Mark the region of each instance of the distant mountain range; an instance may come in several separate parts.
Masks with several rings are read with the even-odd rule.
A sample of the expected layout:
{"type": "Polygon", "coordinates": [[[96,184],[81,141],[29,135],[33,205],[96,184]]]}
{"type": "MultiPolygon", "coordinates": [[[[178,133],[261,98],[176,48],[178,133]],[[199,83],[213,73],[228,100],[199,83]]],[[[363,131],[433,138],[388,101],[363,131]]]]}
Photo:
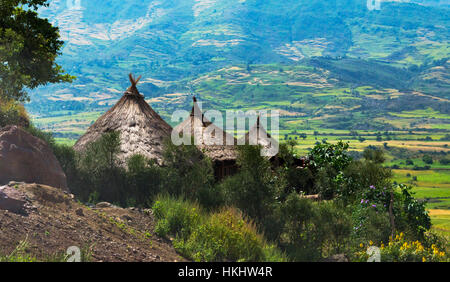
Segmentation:
{"type": "Polygon", "coordinates": [[[99,110],[103,111],[118,99],[128,85],[127,74],[131,72],[144,76],[139,89],[166,119],[174,109],[190,106],[189,94],[196,93],[205,101],[207,107],[226,108],[279,108],[286,112],[286,122],[305,117],[339,118],[330,122],[329,126],[345,127],[356,122],[339,120],[341,114],[347,117],[357,116],[360,127],[374,128],[388,126],[382,121],[378,124],[372,120],[391,106],[393,111],[422,109],[426,106],[447,115],[450,92],[449,62],[450,54],[450,1],[427,0],[407,1],[381,1],[380,10],[369,9],[366,0],[177,0],[154,1],[132,0],[115,1],[109,0],[53,0],[48,8],[41,9],[40,13],[59,27],[62,38],[66,43],[59,62],[69,73],[79,78],[71,84],[51,85],[31,91],[32,102],[26,107],[37,117],[60,115],[62,110],[74,113],[99,110]],[[332,98],[323,98],[325,93],[332,93],[332,98]],[[403,99],[414,105],[406,106],[403,99]]]}

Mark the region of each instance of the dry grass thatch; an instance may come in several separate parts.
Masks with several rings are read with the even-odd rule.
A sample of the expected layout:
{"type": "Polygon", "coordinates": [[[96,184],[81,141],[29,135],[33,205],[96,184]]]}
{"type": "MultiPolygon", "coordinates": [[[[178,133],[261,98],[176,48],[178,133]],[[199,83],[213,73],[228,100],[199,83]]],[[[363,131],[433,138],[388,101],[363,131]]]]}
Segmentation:
{"type": "Polygon", "coordinates": [[[190,116],[185,120],[173,129],[173,134],[177,134],[184,137],[193,137],[195,145],[206,155],[214,161],[221,161],[236,160],[237,154],[236,146],[237,142],[235,138],[221,129],[205,118],[198,105],[195,96],[190,116]]]}
{"type": "Polygon", "coordinates": [[[258,116],[256,124],[238,141],[239,145],[243,144],[252,145],[261,145],[262,149],[262,155],[269,157],[273,157],[277,155],[279,146],[278,142],[273,138],[271,136],[260,123],[260,116],[258,116]]]}
{"type": "Polygon", "coordinates": [[[125,165],[129,157],[135,154],[140,154],[152,159],[156,159],[159,164],[162,164],[163,140],[170,137],[172,129],[149,105],[144,99],[144,96],[140,94],[136,86],[141,77],[136,79],[130,74],[129,76],[131,84],[122,97],[114,106],[98,119],[76,143],[74,149],[78,151],[83,151],[89,143],[97,140],[105,133],[113,131],[120,131],[121,146],[118,161],[120,165],[125,165]]]}

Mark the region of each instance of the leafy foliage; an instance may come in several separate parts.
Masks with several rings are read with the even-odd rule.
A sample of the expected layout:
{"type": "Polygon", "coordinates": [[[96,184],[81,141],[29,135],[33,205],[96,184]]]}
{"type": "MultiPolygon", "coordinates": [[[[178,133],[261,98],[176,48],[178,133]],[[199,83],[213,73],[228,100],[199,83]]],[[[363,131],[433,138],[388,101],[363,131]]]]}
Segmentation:
{"type": "Polygon", "coordinates": [[[315,261],[341,252],[351,258],[358,244],[366,242],[387,242],[392,231],[389,213],[389,204],[393,193],[393,212],[396,230],[403,232],[410,238],[424,240],[425,233],[430,227],[430,220],[423,203],[416,200],[407,186],[393,186],[390,180],[391,174],[379,161],[385,158],[378,152],[366,151],[364,159],[352,160],[347,156],[345,147],[342,143],[335,147],[320,143],[312,151],[317,161],[309,167],[299,168],[293,162],[294,158],[289,147],[281,147],[284,163],[279,167],[273,167],[267,159],[261,156],[259,146],[242,146],[239,150],[239,173],[218,183],[214,183],[210,160],[201,156],[195,147],[165,147],[165,167],[159,167],[153,162],[137,155],[130,158],[126,170],[115,165],[114,161],[119,143],[114,141],[118,136],[112,131],[93,144],[81,156],[65,146],[55,146],[54,150],[66,171],[74,171],[68,174],[69,186],[77,196],[85,201],[105,200],[122,205],[152,206],[157,223],[156,230],[160,236],[174,236],[174,246],[186,256],[199,261],[244,260],[272,260],[315,261]],[[307,171],[312,175],[313,187],[321,185],[333,192],[329,201],[316,202],[304,197],[304,193],[292,188],[298,182],[296,170],[307,171]],[[246,246],[241,246],[239,242],[251,242],[246,246]]]}
{"type": "Polygon", "coordinates": [[[206,207],[212,207],[220,204],[220,196],[214,188],[214,178],[212,164],[211,160],[207,158],[193,145],[185,145],[177,146],[173,145],[171,141],[167,140],[165,144],[164,154],[163,152],[164,163],[166,167],[165,172],[165,191],[173,196],[181,196],[189,199],[196,200],[206,207]]]}
{"type": "Polygon", "coordinates": [[[0,94],[0,128],[7,125],[16,125],[26,127],[30,125],[28,114],[26,112],[24,106],[11,99],[2,98],[0,94]]]}
{"type": "MultiPolygon", "coordinates": [[[[381,258],[380,258],[382,262],[448,262],[450,258],[446,252],[444,247],[433,244],[429,246],[418,241],[411,241],[406,238],[403,231],[395,236],[395,238],[390,238],[386,245],[382,243],[379,245],[381,258]]],[[[356,253],[357,259],[359,261],[367,261],[369,256],[365,250],[366,245],[373,246],[373,242],[370,241],[367,245],[361,244],[360,246],[361,250],[356,253]]]]}
{"type": "Polygon", "coordinates": [[[170,235],[175,236],[174,245],[176,249],[184,255],[197,261],[263,261],[267,260],[274,261],[284,261],[287,259],[275,247],[266,243],[261,235],[257,233],[256,228],[252,223],[245,219],[241,213],[235,209],[231,208],[227,208],[215,213],[208,214],[204,212],[200,206],[190,201],[172,198],[168,196],[159,196],[153,206],[154,215],[157,219],[156,232],[161,236],[165,237],[170,235]]]}
{"type": "Polygon", "coordinates": [[[59,35],[58,28],[51,25],[47,19],[40,18],[36,11],[41,6],[49,6],[46,0],[3,0],[0,7],[0,97],[6,98],[10,98],[21,101],[27,99],[26,87],[32,89],[48,83],[67,82],[72,81],[73,77],[64,73],[61,67],[55,63],[56,58],[60,53],[63,42],[59,40],[59,35]]]}
{"type": "Polygon", "coordinates": [[[269,161],[260,154],[260,147],[256,146],[239,146],[239,156],[237,162],[240,167],[239,173],[223,180],[218,190],[223,191],[225,204],[235,206],[241,210],[247,215],[261,223],[271,211],[277,189],[276,180],[272,178],[272,175],[269,161]]]}
{"type": "Polygon", "coordinates": [[[159,196],[156,200],[152,207],[155,217],[158,221],[155,229],[157,234],[164,237],[172,235],[182,239],[187,239],[190,235],[193,229],[203,220],[203,216],[201,208],[195,204],[181,199],[177,199],[166,196],[159,196]]]}

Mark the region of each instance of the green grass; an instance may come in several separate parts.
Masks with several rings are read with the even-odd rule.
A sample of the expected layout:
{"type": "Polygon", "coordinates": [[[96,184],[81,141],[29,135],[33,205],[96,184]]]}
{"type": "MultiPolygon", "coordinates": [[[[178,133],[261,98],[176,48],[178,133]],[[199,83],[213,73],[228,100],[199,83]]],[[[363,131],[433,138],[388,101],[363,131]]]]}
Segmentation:
{"type": "Polygon", "coordinates": [[[258,233],[255,225],[243,217],[242,213],[233,208],[225,208],[219,212],[207,213],[198,205],[192,202],[180,199],[176,199],[166,196],[159,196],[152,208],[157,221],[155,229],[156,233],[163,237],[171,236],[175,237],[174,244],[175,249],[183,255],[196,261],[286,261],[286,257],[278,250],[273,246],[267,243],[262,235],[258,233]]]}
{"type": "Polygon", "coordinates": [[[428,201],[427,206],[428,209],[439,209],[450,210],[450,170],[428,170],[424,171],[408,170],[393,170],[394,174],[394,181],[401,183],[408,183],[413,185],[413,192],[415,192],[415,198],[424,199],[428,201]],[[413,181],[413,176],[417,176],[417,181],[413,181]],[[405,176],[408,174],[412,175],[409,177],[405,176]]]}

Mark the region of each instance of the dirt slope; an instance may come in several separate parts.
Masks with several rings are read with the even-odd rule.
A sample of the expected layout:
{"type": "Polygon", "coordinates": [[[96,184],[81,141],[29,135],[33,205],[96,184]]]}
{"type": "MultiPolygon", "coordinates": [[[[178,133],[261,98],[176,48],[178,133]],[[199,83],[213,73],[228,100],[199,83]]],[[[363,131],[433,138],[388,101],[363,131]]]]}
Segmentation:
{"type": "Polygon", "coordinates": [[[19,191],[25,194],[28,202],[26,212],[19,214],[0,209],[0,255],[8,255],[13,251],[21,240],[27,239],[29,246],[26,251],[41,260],[65,253],[69,246],[78,246],[82,251],[90,254],[90,261],[185,261],[175,251],[170,243],[154,234],[154,220],[150,210],[126,209],[110,206],[99,208],[90,208],[73,200],[73,196],[53,187],[35,184],[19,184],[11,185],[19,191]]]}

